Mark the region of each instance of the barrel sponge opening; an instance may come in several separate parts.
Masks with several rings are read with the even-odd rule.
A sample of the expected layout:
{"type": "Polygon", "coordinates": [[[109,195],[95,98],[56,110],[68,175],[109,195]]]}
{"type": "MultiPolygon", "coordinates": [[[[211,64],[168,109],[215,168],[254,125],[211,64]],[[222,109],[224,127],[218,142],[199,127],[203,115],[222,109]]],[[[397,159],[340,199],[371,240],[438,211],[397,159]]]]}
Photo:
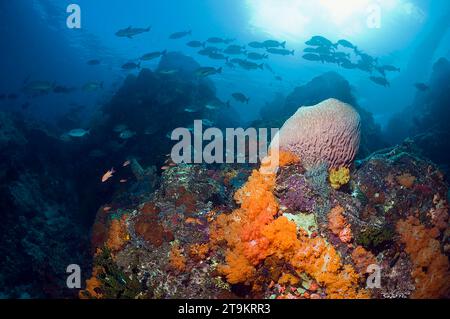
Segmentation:
{"type": "Polygon", "coordinates": [[[361,122],[360,117],[356,110],[350,105],[342,102],[336,99],[329,99],[313,106],[304,106],[299,108],[296,113],[287,120],[282,127],[271,143],[271,147],[275,147],[279,142],[279,149],[291,152],[300,158],[306,169],[311,168],[324,163],[330,168],[346,167],[350,165],[357,154],[360,142],[360,130],[361,122]]]}

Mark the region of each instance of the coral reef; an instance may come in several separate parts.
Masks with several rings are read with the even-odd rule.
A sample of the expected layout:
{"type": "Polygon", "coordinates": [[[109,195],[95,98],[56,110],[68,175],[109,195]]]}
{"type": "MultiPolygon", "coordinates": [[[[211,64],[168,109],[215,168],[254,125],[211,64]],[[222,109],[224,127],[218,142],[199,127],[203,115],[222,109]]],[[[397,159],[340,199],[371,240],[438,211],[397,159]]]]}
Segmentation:
{"type": "Polygon", "coordinates": [[[131,239],[117,252],[103,246],[95,256],[104,256],[117,267],[111,272],[98,261],[94,262],[92,278],[88,281],[83,295],[106,298],[125,291],[134,298],[175,298],[182,297],[219,298],[223,296],[251,298],[440,298],[449,296],[448,233],[448,208],[446,197],[448,189],[442,174],[433,164],[410,153],[409,145],[402,145],[385,153],[379,152],[349,168],[352,178],[346,187],[334,188],[329,184],[327,168],[306,169],[300,157],[281,151],[278,169],[267,159],[263,160],[260,168],[245,167],[208,169],[199,165],[183,165],[172,167],[163,173],[161,184],[150,200],[136,208],[130,207],[121,213],[131,239]],[[372,273],[374,264],[382,269],[381,286],[368,288],[365,281],[372,273]],[[104,278],[124,276],[127,284],[107,286],[104,278]],[[416,178],[408,188],[398,182],[397,177],[407,173],[416,178]],[[134,279],[142,285],[137,291],[133,289],[134,279]],[[153,228],[157,240],[146,233],[153,228]]]}
{"type": "Polygon", "coordinates": [[[426,228],[415,216],[409,216],[408,219],[397,221],[397,232],[399,233],[401,241],[405,246],[405,250],[410,256],[413,266],[411,273],[416,288],[411,297],[414,298],[437,298],[448,295],[450,291],[449,273],[449,264],[448,257],[442,254],[440,244],[436,238],[440,236],[439,230],[435,228],[426,228]]]}
{"type": "MultiPolygon", "coordinates": [[[[133,291],[136,298],[168,298],[187,297],[218,298],[222,296],[252,298],[427,298],[448,297],[449,268],[448,261],[448,207],[446,196],[448,189],[442,174],[431,162],[411,154],[411,144],[403,144],[394,149],[377,153],[349,168],[352,178],[345,187],[334,188],[330,185],[327,167],[306,169],[300,157],[281,151],[277,168],[270,159],[263,160],[259,169],[248,167],[207,169],[199,165],[183,165],[172,167],[164,172],[159,188],[145,204],[122,212],[130,239],[121,249],[115,252],[105,246],[96,255],[108,253],[108,262],[113,262],[128,280],[137,280],[142,285],[138,292],[123,286],[115,287],[121,291],[133,291]],[[374,264],[382,268],[381,287],[366,288],[366,280],[372,273],[374,264]],[[398,180],[399,176],[414,176],[414,182],[406,185],[398,180]],[[149,229],[153,230],[157,240],[148,234],[149,229]]],[[[112,293],[103,281],[107,276],[118,277],[117,270],[110,274],[95,261],[93,268],[93,277],[86,284],[87,295],[104,298],[112,293]]]]}

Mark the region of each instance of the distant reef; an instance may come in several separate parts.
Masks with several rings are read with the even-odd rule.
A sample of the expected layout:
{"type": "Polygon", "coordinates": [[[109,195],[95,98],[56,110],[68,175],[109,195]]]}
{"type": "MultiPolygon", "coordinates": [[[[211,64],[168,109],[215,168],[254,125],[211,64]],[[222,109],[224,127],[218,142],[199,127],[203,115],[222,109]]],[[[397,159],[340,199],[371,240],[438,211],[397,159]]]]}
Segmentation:
{"type": "Polygon", "coordinates": [[[418,90],[413,102],[392,118],[386,130],[386,134],[392,138],[394,143],[398,143],[407,138],[416,145],[419,151],[439,165],[445,166],[447,171],[450,165],[450,133],[450,61],[444,58],[440,58],[434,65],[427,85],[428,89],[424,91],[418,90]]]}

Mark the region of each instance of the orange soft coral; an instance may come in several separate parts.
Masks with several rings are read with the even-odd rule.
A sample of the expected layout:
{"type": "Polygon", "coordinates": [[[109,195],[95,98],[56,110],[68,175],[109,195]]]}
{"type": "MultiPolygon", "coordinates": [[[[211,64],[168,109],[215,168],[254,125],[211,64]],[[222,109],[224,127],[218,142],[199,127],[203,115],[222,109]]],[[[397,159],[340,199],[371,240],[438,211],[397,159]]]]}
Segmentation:
{"type": "Polygon", "coordinates": [[[357,298],[369,296],[366,292],[358,289],[358,275],[350,265],[343,265],[339,255],[334,248],[326,243],[324,239],[318,237],[310,239],[304,231],[298,238],[296,225],[283,216],[276,218],[278,211],[278,204],[273,193],[275,182],[275,174],[254,170],[248,181],[235,195],[235,199],[242,206],[228,215],[220,215],[211,226],[211,238],[213,246],[225,243],[228,249],[226,255],[226,264],[218,266],[218,270],[225,275],[229,283],[234,284],[241,283],[254,284],[253,288],[257,289],[260,284],[256,284],[257,267],[268,258],[275,258],[291,265],[299,274],[305,272],[320,284],[325,286],[328,298],[357,298]]]}
{"type": "Polygon", "coordinates": [[[404,220],[400,220],[397,224],[396,230],[400,235],[400,240],[405,246],[406,253],[408,253],[413,264],[413,269],[411,274],[415,281],[416,288],[411,298],[437,298],[447,296],[450,292],[450,283],[448,279],[450,275],[449,268],[449,262],[447,257],[441,253],[439,241],[435,239],[439,234],[438,228],[427,228],[416,218],[411,216],[404,220]]]}
{"type": "Polygon", "coordinates": [[[195,243],[196,244],[191,244],[189,247],[189,256],[195,260],[197,261],[204,260],[207,256],[209,252],[209,246],[207,243],[203,244],[195,243]]]}
{"type": "Polygon", "coordinates": [[[116,252],[122,249],[125,245],[129,239],[129,236],[127,232],[126,221],[126,215],[124,215],[119,219],[113,219],[111,222],[108,233],[108,237],[106,243],[106,245],[111,251],[116,252]]]}
{"type": "Polygon", "coordinates": [[[397,182],[402,186],[409,189],[413,186],[416,179],[417,178],[408,173],[405,173],[396,177],[397,182]]]}
{"type": "Polygon", "coordinates": [[[183,255],[182,253],[182,249],[180,248],[179,244],[175,243],[174,245],[173,243],[169,256],[169,264],[171,268],[180,272],[182,272],[186,270],[186,259],[183,255]]]}
{"type": "Polygon", "coordinates": [[[359,276],[350,265],[342,265],[340,257],[336,250],[330,245],[326,243],[324,239],[319,237],[311,238],[304,235],[300,238],[300,246],[291,262],[298,271],[304,271],[320,284],[326,287],[327,298],[366,298],[370,295],[364,290],[358,290],[358,284],[359,276]]]}
{"type": "Polygon", "coordinates": [[[357,246],[353,251],[351,256],[357,270],[360,274],[364,274],[367,273],[367,269],[369,265],[374,264],[376,264],[376,259],[374,255],[369,251],[368,251],[361,246],[357,246]]]}
{"type": "Polygon", "coordinates": [[[349,243],[352,239],[352,234],[351,229],[344,216],[343,215],[344,209],[340,206],[336,206],[329,212],[328,217],[328,223],[329,221],[328,227],[332,233],[339,237],[340,240],[345,243],[349,243]]]}
{"type": "Polygon", "coordinates": [[[270,173],[276,172],[278,167],[282,167],[300,163],[300,158],[296,155],[291,152],[284,150],[270,150],[268,156],[261,161],[261,166],[259,171],[271,174],[270,173]]]}
{"type": "Polygon", "coordinates": [[[433,201],[434,207],[430,209],[429,214],[431,218],[433,225],[439,229],[441,231],[446,229],[448,224],[449,208],[447,201],[447,200],[442,198],[440,194],[435,194],[433,198],[433,201]]]}
{"type": "Polygon", "coordinates": [[[96,277],[103,271],[101,267],[96,266],[93,269],[92,275],[90,279],[86,280],[86,286],[85,290],[81,290],[79,293],[79,298],[82,299],[92,298],[97,299],[101,299],[102,295],[99,291],[101,284],[100,280],[96,277]]]}
{"type": "Polygon", "coordinates": [[[229,248],[226,257],[227,264],[218,268],[226,275],[230,283],[246,282],[251,279],[255,271],[253,266],[266,257],[267,240],[263,238],[261,233],[263,228],[273,220],[278,211],[278,204],[272,192],[275,184],[275,174],[264,174],[258,170],[254,170],[248,181],[235,195],[235,200],[241,204],[241,208],[237,209],[229,215],[222,215],[217,218],[215,225],[212,225],[211,237],[213,240],[213,244],[224,240],[229,248]]]}

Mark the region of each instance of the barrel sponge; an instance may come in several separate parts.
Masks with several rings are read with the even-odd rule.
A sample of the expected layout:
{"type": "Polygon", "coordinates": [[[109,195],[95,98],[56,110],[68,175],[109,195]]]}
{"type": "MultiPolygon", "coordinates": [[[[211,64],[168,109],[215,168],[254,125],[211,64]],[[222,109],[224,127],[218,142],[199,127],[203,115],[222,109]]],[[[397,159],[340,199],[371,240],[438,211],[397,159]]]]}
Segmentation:
{"type": "Polygon", "coordinates": [[[335,99],[328,99],[314,106],[300,107],[295,114],[286,121],[272,142],[271,147],[276,147],[278,142],[279,149],[291,152],[300,158],[306,169],[312,168],[325,163],[330,168],[348,167],[354,159],[358,150],[360,141],[360,130],[361,122],[360,117],[356,110],[350,105],[335,99]]]}

